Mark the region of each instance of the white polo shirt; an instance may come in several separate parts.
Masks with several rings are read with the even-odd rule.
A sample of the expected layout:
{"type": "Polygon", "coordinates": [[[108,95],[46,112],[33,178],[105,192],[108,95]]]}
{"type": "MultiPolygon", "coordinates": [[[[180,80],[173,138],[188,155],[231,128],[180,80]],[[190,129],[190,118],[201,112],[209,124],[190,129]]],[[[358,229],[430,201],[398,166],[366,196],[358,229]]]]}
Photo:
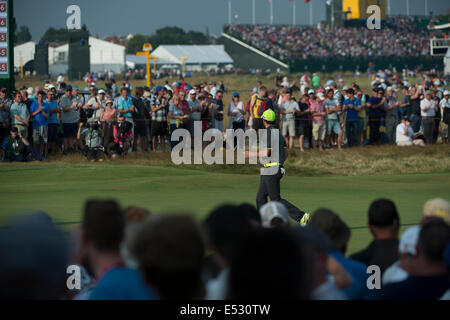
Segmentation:
{"type": "Polygon", "coordinates": [[[396,133],[396,143],[403,142],[408,142],[413,141],[412,137],[414,136],[414,132],[410,125],[408,128],[408,130],[407,135],[404,134],[405,128],[405,124],[401,123],[397,126],[396,133]]]}
{"type": "Polygon", "coordinates": [[[422,117],[434,117],[435,115],[435,109],[433,105],[430,109],[429,109],[426,111],[424,111],[424,109],[429,107],[429,106],[434,104],[436,102],[428,100],[425,98],[420,102],[421,114],[422,117]]]}

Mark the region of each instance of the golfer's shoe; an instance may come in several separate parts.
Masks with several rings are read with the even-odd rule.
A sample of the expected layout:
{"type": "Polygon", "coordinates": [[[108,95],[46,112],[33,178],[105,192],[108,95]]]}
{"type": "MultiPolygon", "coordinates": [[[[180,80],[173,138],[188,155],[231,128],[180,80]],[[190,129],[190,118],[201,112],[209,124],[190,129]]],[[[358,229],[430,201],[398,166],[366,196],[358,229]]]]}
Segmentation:
{"type": "Polygon", "coordinates": [[[300,219],[300,224],[302,227],[306,227],[310,222],[310,215],[309,213],[305,213],[301,220],[300,219]]]}

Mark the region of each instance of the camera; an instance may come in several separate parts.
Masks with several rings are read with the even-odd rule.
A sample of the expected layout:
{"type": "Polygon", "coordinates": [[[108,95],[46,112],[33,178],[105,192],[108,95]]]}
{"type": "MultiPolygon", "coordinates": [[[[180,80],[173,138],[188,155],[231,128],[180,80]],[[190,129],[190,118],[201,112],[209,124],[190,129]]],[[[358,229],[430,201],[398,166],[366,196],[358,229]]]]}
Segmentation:
{"type": "Polygon", "coordinates": [[[94,130],[98,130],[99,129],[99,125],[98,122],[90,122],[92,123],[87,123],[86,126],[86,128],[94,130]]]}

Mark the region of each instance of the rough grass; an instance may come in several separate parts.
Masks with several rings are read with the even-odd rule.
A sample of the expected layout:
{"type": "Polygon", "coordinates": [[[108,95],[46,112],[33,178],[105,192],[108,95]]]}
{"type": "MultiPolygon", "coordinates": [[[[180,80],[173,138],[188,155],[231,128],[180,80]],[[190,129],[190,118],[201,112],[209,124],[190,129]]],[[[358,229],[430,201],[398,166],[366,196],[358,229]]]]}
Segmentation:
{"type": "MultiPolygon", "coordinates": [[[[450,172],[450,144],[439,144],[422,148],[418,147],[374,146],[370,146],[348,149],[344,149],[343,153],[335,149],[328,150],[323,152],[311,150],[302,153],[296,150],[292,151],[286,163],[286,167],[290,175],[311,176],[347,176],[393,174],[432,173],[450,172]]],[[[151,166],[193,169],[232,174],[255,174],[259,172],[259,165],[182,165],[178,166],[172,163],[170,151],[159,152],[144,154],[138,153],[129,155],[124,158],[114,160],[108,159],[103,163],[98,163],[97,166],[119,166],[123,165],[140,166],[151,166]]],[[[72,154],[66,156],[60,155],[49,157],[50,163],[42,163],[43,167],[53,163],[72,165],[86,164],[86,159],[80,154],[72,154]]]]}

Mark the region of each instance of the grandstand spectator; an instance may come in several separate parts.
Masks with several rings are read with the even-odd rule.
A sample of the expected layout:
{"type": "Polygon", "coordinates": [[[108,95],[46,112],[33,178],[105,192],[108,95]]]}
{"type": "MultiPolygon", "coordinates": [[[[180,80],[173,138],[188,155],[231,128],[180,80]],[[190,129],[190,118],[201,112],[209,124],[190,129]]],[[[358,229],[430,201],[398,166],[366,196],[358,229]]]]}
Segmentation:
{"type": "Polygon", "coordinates": [[[0,91],[0,141],[3,141],[5,137],[9,135],[9,132],[11,128],[10,109],[13,102],[8,96],[7,89],[5,88],[1,88],[0,91]]]}
{"type": "Polygon", "coordinates": [[[60,99],[60,105],[62,110],[61,115],[61,123],[63,127],[64,141],[64,153],[66,154],[71,151],[74,151],[77,132],[78,123],[80,119],[79,111],[81,106],[77,98],[73,95],[73,91],[71,86],[67,86],[65,95],[60,99]]]}
{"type": "Polygon", "coordinates": [[[245,235],[251,232],[255,227],[245,213],[242,206],[238,207],[236,206],[226,205],[217,208],[209,215],[203,223],[203,227],[205,231],[208,250],[211,254],[210,261],[215,261],[214,265],[205,265],[205,274],[211,273],[207,270],[218,266],[219,270],[219,274],[213,279],[207,279],[206,288],[206,300],[222,300],[227,298],[229,294],[228,287],[229,271],[229,267],[233,254],[245,235]]]}
{"type": "Polygon", "coordinates": [[[100,121],[102,124],[102,128],[103,132],[102,134],[104,143],[105,151],[109,154],[109,146],[112,141],[114,137],[113,132],[114,123],[116,122],[117,118],[117,109],[113,108],[114,101],[109,97],[106,101],[106,107],[101,110],[100,121]]]}
{"type": "Polygon", "coordinates": [[[323,143],[325,138],[326,130],[326,125],[325,118],[326,114],[325,110],[324,105],[320,100],[320,98],[313,95],[312,93],[313,97],[310,101],[310,110],[312,118],[312,130],[314,142],[314,147],[320,149],[320,151],[323,151],[323,143]]]}
{"type": "Polygon", "coordinates": [[[421,102],[421,97],[422,89],[420,88],[416,85],[415,87],[411,87],[410,90],[410,97],[411,113],[410,118],[412,125],[412,126],[414,133],[419,132],[421,129],[422,121],[420,104],[421,102]]]}
{"type": "Polygon", "coordinates": [[[363,299],[368,293],[366,285],[367,273],[366,274],[367,266],[359,261],[344,257],[346,252],[349,239],[350,239],[350,230],[347,225],[343,222],[337,214],[328,209],[319,209],[312,215],[310,224],[315,227],[323,231],[328,237],[331,243],[332,249],[329,254],[338,261],[351,276],[353,281],[351,286],[343,291],[345,292],[349,300],[356,300],[363,299]]]}
{"type": "Polygon", "coordinates": [[[358,141],[358,112],[362,110],[361,103],[359,99],[355,97],[353,89],[347,89],[347,98],[344,102],[343,112],[346,112],[346,130],[348,145],[350,147],[356,146],[358,141]]]}
{"type": "Polygon", "coordinates": [[[288,146],[289,150],[292,150],[294,146],[294,139],[296,134],[295,125],[295,114],[300,111],[299,105],[296,101],[292,99],[292,92],[289,88],[286,92],[286,99],[281,105],[280,111],[282,115],[282,134],[286,141],[286,145],[288,146]]]}
{"type": "Polygon", "coordinates": [[[396,130],[398,123],[398,110],[401,104],[397,100],[397,98],[394,92],[392,87],[388,87],[386,91],[386,100],[384,105],[384,109],[385,115],[384,114],[385,121],[386,133],[388,140],[390,144],[396,144],[396,130]]]}
{"type": "Polygon", "coordinates": [[[137,87],[135,90],[135,98],[132,98],[132,102],[135,107],[133,115],[134,117],[134,134],[133,151],[136,152],[138,144],[140,145],[141,152],[148,152],[148,148],[149,144],[148,139],[148,133],[147,128],[146,121],[148,117],[149,111],[143,99],[144,91],[144,87],[137,87]]]}
{"type": "MultiPolygon", "coordinates": [[[[186,116],[183,115],[182,112],[180,105],[180,98],[179,94],[175,94],[172,99],[171,102],[168,112],[168,118],[170,122],[170,131],[171,137],[175,130],[176,130],[182,127],[183,121],[184,120],[186,116]]],[[[176,141],[172,141],[172,138],[170,138],[171,144],[171,149],[172,149],[178,144],[176,141]]]]}
{"type": "Polygon", "coordinates": [[[417,256],[414,269],[406,280],[400,282],[392,283],[382,288],[379,293],[378,298],[384,300],[436,300],[442,297],[447,290],[450,289],[450,281],[446,266],[443,260],[445,248],[450,240],[450,227],[441,219],[435,218],[425,223],[422,227],[420,231],[417,248],[417,256]]]}
{"type": "Polygon", "coordinates": [[[56,98],[56,89],[54,88],[50,88],[47,94],[47,98],[45,102],[48,104],[49,108],[48,129],[48,133],[49,153],[56,152],[58,148],[57,141],[58,140],[59,122],[58,116],[61,112],[61,109],[56,98]]]}
{"type": "Polygon", "coordinates": [[[441,109],[442,120],[441,125],[441,129],[442,141],[443,143],[447,143],[449,138],[449,134],[450,112],[450,91],[446,90],[445,90],[443,94],[443,98],[440,102],[439,105],[441,109]]]}
{"type": "Polygon", "coordinates": [[[138,230],[131,244],[131,251],[139,262],[140,269],[143,270],[144,276],[148,285],[156,290],[161,299],[170,300],[200,300],[205,298],[205,292],[201,277],[202,271],[202,264],[205,252],[205,248],[200,230],[194,221],[190,217],[173,215],[166,217],[149,218],[138,230]]]}
{"type": "Polygon", "coordinates": [[[214,111],[214,128],[220,130],[218,131],[223,132],[224,109],[223,100],[223,91],[219,90],[218,90],[212,102],[212,108],[214,111]]]}
{"type": "Polygon", "coordinates": [[[127,87],[123,87],[121,90],[121,96],[118,101],[117,108],[119,114],[124,116],[125,120],[125,121],[129,122],[134,125],[133,114],[135,111],[135,107],[132,100],[129,96],[130,91],[127,87]]]}
{"type": "Polygon", "coordinates": [[[83,128],[84,123],[80,122],[77,134],[77,139],[80,140],[84,139],[84,144],[82,150],[88,161],[93,162],[98,161],[103,163],[103,139],[102,139],[100,127],[98,122],[91,118],[88,120],[87,125],[83,128]]]}
{"type": "Polygon", "coordinates": [[[130,122],[126,121],[124,115],[119,115],[118,121],[114,124],[113,129],[113,142],[109,144],[109,149],[111,152],[113,160],[114,159],[121,155],[126,156],[131,146],[133,140],[132,125],[130,122]]]}
{"type": "Polygon", "coordinates": [[[235,92],[234,94],[233,92],[233,97],[229,107],[228,115],[230,118],[231,126],[233,130],[237,130],[240,129],[245,130],[245,118],[246,112],[242,101],[240,101],[240,97],[239,93],[235,92]]]}
{"type": "Polygon", "coordinates": [[[10,112],[12,128],[13,127],[17,128],[21,136],[27,139],[28,135],[28,131],[30,116],[29,109],[23,101],[23,97],[18,91],[14,95],[14,103],[11,105],[10,112]]]}
{"type": "Polygon", "coordinates": [[[411,146],[416,145],[421,146],[425,146],[424,141],[418,137],[422,135],[421,134],[420,132],[416,133],[415,134],[412,128],[411,123],[407,116],[404,116],[401,121],[401,123],[397,125],[396,132],[396,144],[399,146],[411,146]]]}
{"type": "Polygon", "coordinates": [[[427,144],[433,144],[433,136],[435,128],[435,119],[437,106],[436,101],[431,99],[431,91],[427,90],[425,93],[425,97],[420,103],[421,115],[423,123],[424,131],[423,133],[425,142],[427,144]]]}
{"type": "Polygon", "coordinates": [[[311,124],[309,115],[310,115],[309,105],[306,103],[308,99],[308,95],[303,95],[298,103],[299,107],[299,111],[297,112],[297,116],[295,125],[296,129],[296,134],[299,138],[300,151],[304,153],[305,141],[305,137],[308,141],[310,137],[309,131],[310,133],[310,128],[311,124]]]}
{"type": "Polygon", "coordinates": [[[82,243],[83,247],[91,264],[93,275],[97,283],[93,289],[89,296],[89,300],[144,300],[155,299],[156,295],[153,290],[147,287],[141,274],[137,271],[126,267],[120,253],[120,246],[124,236],[125,220],[125,216],[123,211],[115,201],[111,200],[99,201],[101,200],[90,200],[85,205],[82,223],[82,243]]]}
{"type": "Polygon", "coordinates": [[[366,104],[367,104],[369,116],[370,136],[370,144],[380,144],[380,131],[382,112],[386,99],[383,96],[384,93],[382,89],[374,89],[372,95],[368,100],[366,104]]]}
{"type": "Polygon", "coordinates": [[[264,128],[263,120],[261,119],[262,113],[266,110],[267,90],[266,86],[261,86],[258,93],[252,96],[250,106],[250,110],[252,119],[252,123],[251,128],[257,131],[264,128]]]}
{"type": "Polygon", "coordinates": [[[27,161],[31,157],[37,160],[42,160],[42,156],[20,133],[17,127],[12,127],[10,131],[10,135],[5,138],[2,142],[0,150],[4,153],[0,159],[4,159],[8,161],[15,162],[23,162],[27,161]]]}
{"type": "Polygon", "coordinates": [[[164,96],[165,92],[165,88],[161,86],[156,88],[156,96],[154,96],[150,104],[152,113],[152,142],[153,152],[156,152],[158,140],[160,144],[161,149],[164,153],[166,147],[167,125],[167,111],[169,106],[169,102],[164,96]]]}
{"type": "Polygon", "coordinates": [[[37,94],[37,100],[33,102],[30,108],[30,114],[33,124],[33,140],[35,149],[39,150],[40,154],[43,155],[44,160],[47,158],[48,148],[48,120],[50,116],[50,112],[49,105],[44,101],[45,93],[44,91],[39,91],[37,94]]]}
{"type": "Polygon", "coordinates": [[[400,115],[402,119],[405,115],[406,116],[409,118],[411,114],[411,105],[410,101],[411,97],[408,87],[403,87],[402,90],[403,97],[402,98],[400,106],[400,115]]]}
{"type": "Polygon", "coordinates": [[[342,110],[338,100],[334,98],[335,94],[333,89],[329,89],[327,92],[327,97],[323,103],[326,113],[326,129],[327,133],[326,140],[327,147],[330,148],[331,146],[331,138],[332,132],[338,136],[337,140],[337,144],[339,151],[342,146],[342,135],[343,135],[339,120],[338,114],[342,110]]]}
{"type": "Polygon", "coordinates": [[[274,229],[259,229],[245,235],[236,247],[231,259],[229,278],[229,293],[228,298],[232,300],[255,300],[268,299],[307,300],[311,298],[312,285],[310,278],[306,276],[310,261],[306,257],[304,251],[304,243],[299,240],[289,228],[276,228],[274,229]]]}
{"type": "Polygon", "coordinates": [[[368,266],[372,265],[376,265],[380,267],[382,273],[391,265],[398,260],[398,236],[400,225],[400,218],[395,205],[392,201],[385,199],[380,199],[373,202],[370,206],[368,213],[368,227],[374,239],[367,248],[350,256],[350,258],[361,262],[368,266]]]}
{"type": "Polygon", "coordinates": [[[189,106],[190,116],[188,124],[188,129],[191,135],[191,137],[194,137],[194,125],[195,121],[200,121],[201,119],[200,107],[200,103],[198,99],[197,98],[197,92],[195,89],[191,89],[189,93],[189,97],[188,102],[189,106]]]}

